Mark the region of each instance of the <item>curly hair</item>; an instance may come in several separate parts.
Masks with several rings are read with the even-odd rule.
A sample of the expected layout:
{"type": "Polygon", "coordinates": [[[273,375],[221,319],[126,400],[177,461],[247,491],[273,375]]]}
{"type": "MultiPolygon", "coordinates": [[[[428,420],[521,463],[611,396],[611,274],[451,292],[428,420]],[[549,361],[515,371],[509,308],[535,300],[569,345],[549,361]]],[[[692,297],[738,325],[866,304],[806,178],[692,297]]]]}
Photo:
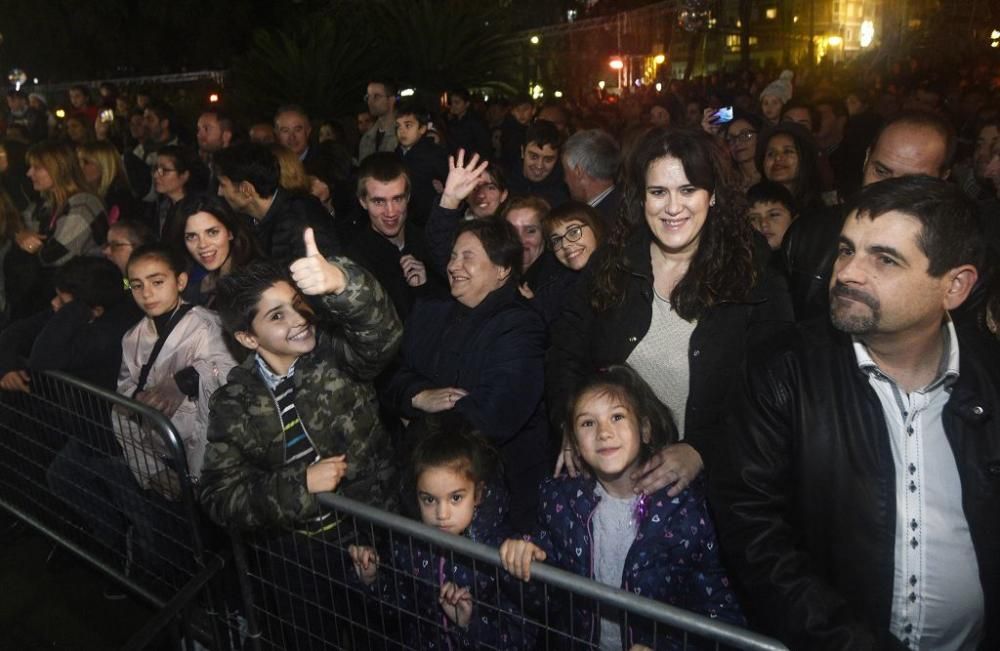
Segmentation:
{"type": "Polygon", "coordinates": [[[670,301],[677,314],[688,321],[700,318],[706,310],[721,302],[745,300],[755,282],[753,259],[753,229],[746,217],[745,199],[733,182],[728,153],[708,134],[695,130],[670,128],[651,130],[634,150],[627,168],[621,213],[608,243],[608,254],[601,256],[595,275],[591,303],[595,311],[605,311],[622,303],[630,268],[623,252],[628,242],[645,230],[646,236],[652,236],[645,215],[646,175],[654,162],[670,157],[678,158],[691,185],[715,195],[714,205],[710,207],[699,237],[698,247],[684,276],[671,292],[670,301]]]}

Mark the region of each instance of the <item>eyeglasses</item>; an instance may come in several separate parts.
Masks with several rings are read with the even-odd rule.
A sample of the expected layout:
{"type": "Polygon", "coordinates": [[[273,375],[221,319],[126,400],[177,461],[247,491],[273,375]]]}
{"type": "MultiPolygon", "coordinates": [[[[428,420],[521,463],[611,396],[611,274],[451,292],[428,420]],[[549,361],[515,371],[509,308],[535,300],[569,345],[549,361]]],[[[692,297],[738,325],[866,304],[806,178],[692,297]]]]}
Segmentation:
{"type": "Polygon", "coordinates": [[[564,234],[550,237],[549,239],[550,245],[553,251],[557,251],[563,246],[564,240],[571,243],[579,241],[583,234],[583,228],[590,226],[586,224],[579,224],[568,228],[564,234]]]}
{"type": "Polygon", "coordinates": [[[364,95],[364,101],[376,100],[388,97],[387,95],[379,93],[372,93],[364,95]]]}
{"type": "Polygon", "coordinates": [[[725,139],[728,144],[732,144],[743,141],[751,141],[757,134],[755,131],[748,129],[731,136],[727,135],[725,139]]]}
{"type": "Polygon", "coordinates": [[[152,169],[152,174],[156,175],[160,174],[165,175],[169,173],[173,173],[179,171],[174,168],[168,168],[160,166],[157,166],[152,169]]]}
{"type": "Polygon", "coordinates": [[[113,250],[117,250],[126,247],[131,247],[134,245],[129,242],[118,242],[109,240],[105,243],[103,248],[105,248],[113,250]]]}

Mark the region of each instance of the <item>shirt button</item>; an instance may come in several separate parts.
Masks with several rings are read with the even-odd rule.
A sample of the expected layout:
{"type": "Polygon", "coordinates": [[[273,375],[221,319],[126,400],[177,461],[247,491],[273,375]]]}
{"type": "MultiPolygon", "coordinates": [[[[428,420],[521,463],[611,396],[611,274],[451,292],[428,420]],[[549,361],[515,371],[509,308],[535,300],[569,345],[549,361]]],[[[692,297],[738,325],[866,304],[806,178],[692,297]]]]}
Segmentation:
{"type": "Polygon", "coordinates": [[[911,547],[915,549],[918,545],[919,544],[916,538],[915,537],[910,540],[911,547]]]}
{"type": "Polygon", "coordinates": [[[976,406],[972,408],[972,413],[975,415],[979,416],[983,414],[984,410],[982,406],[976,406]]]}
{"type": "Polygon", "coordinates": [[[912,624],[907,624],[904,628],[904,632],[908,634],[913,632],[913,628],[912,624]]]}
{"type": "Polygon", "coordinates": [[[912,519],[910,524],[911,528],[911,529],[915,531],[918,527],[918,523],[916,519],[912,519]]]}
{"type": "Polygon", "coordinates": [[[913,592],[911,592],[908,597],[911,602],[915,602],[916,600],[916,594],[913,592]]]}
{"type": "Polygon", "coordinates": [[[628,342],[631,343],[636,343],[637,341],[637,337],[635,336],[632,336],[628,337],[628,342]]]}
{"type": "Polygon", "coordinates": [[[698,357],[700,354],[700,350],[697,349],[692,352],[692,356],[694,357],[698,357]]]}
{"type": "Polygon", "coordinates": [[[909,487],[910,492],[915,492],[917,489],[915,482],[911,480],[909,487]]]}
{"type": "Polygon", "coordinates": [[[915,586],[917,582],[917,577],[914,575],[912,575],[909,581],[911,586],[915,586]]]}
{"type": "Polygon", "coordinates": [[[910,474],[914,474],[916,471],[916,467],[915,465],[911,463],[908,468],[910,474]]]}
{"type": "Polygon", "coordinates": [[[907,434],[912,436],[914,432],[914,430],[912,426],[908,426],[906,432],[907,430],[907,434]]]}

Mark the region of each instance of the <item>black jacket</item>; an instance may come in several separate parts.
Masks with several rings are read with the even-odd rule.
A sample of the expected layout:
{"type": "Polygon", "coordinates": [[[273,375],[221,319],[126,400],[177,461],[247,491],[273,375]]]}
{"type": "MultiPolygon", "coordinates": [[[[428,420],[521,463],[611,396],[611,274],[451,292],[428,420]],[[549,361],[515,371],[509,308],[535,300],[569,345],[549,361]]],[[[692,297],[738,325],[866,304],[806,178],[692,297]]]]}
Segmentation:
{"type": "Polygon", "coordinates": [[[518,161],[518,163],[507,170],[508,189],[513,196],[537,196],[546,200],[553,209],[569,200],[568,190],[565,183],[561,164],[557,163],[550,174],[540,182],[529,181],[524,175],[522,161],[518,161]]]}
{"type": "Polygon", "coordinates": [[[481,160],[488,160],[493,158],[492,139],[489,131],[483,122],[470,109],[462,118],[450,118],[447,122],[447,133],[451,154],[457,154],[458,149],[464,149],[466,153],[465,161],[469,161],[473,153],[478,153],[481,160]]]}
{"type": "MultiPolygon", "coordinates": [[[[619,270],[628,277],[621,303],[603,312],[595,312],[590,302],[594,273],[600,266],[600,257],[612,253],[608,247],[597,251],[550,331],[551,346],[546,357],[546,397],[552,409],[553,422],[557,422],[573,387],[587,374],[610,365],[624,363],[648,331],[652,320],[653,283],[649,231],[643,228],[627,244],[619,270]]],[[[737,303],[721,303],[709,309],[698,322],[690,338],[688,349],[690,383],[685,418],[685,440],[701,454],[707,468],[711,467],[728,395],[748,348],[781,324],[791,322],[791,310],[783,277],[773,272],[767,261],[770,255],[766,243],[758,242],[756,262],[759,280],[746,301],[737,303]]]]}
{"type": "Polygon", "coordinates": [[[544,250],[540,256],[529,269],[524,272],[521,278],[521,283],[528,285],[535,296],[529,301],[542,315],[546,325],[551,325],[557,318],[561,312],[564,301],[572,292],[580,276],[579,272],[571,270],[558,261],[554,254],[548,250],[544,250]]]}
{"type": "Polygon", "coordinates": [[[521,531],[533,525],[538,483],[550,467],[546,419],[543,405],[545,329],[540,315],[528,306],[512,282],[490,293],[476,308],[469,309],[452,298],[419,302],[406,325],[402,349],[403,361],[386,394],[393,407],[406,418],[415,419],[425,414],[411,406],[411,399],[422,390],[452,386],[462,388],[470,393],[455,404],[454,411],[466,418],[500,450],[511,491],[511,523],[521,531]]]}
{"type": "MultiPolygon", "coordinates": [[[[794,649],[876,649],[902,647],[889,634],[895,551],[895,470],[887,427],[879,399],[856,362],[850,339],[823,320],[802,324],[748,357],[739,395],[725,434],[726,454],[708,478],[723,553],[727,553],[731,575],[745,591],[750,620],[794,649]]],[[[1000,346],[959,331],[960,374],[941,418],[961,477],[963,503],[978,561],[985,602],[985,649],[1000,649],[1000,402],[1000,346]]]]}
{"type": "Polygon", "coordinates": [[[448,175],[448,153],[434,142],[432,138],[425,136],[407,151],[403,151],[402,145],[397,147],[396,152],[406,168],[410,179],[410,197],[407,209],[408,222],[422,229],[427,222],[429,214],[438,194],[433,185],[434,180],[440,181],[443,185],[448,175]]]}
{"type": "Polygon", "coordinates": [[[607,195],[596,205],[592,207],[601,215],[607,232],[612,232],[618,220],[618,216],[623,198],[622,193],[619,187],[615,186],[608,195],[607,195]]]}
{"type": "Polygon", "coordinates": [[[332,218],[323,207],[319,200],[311,195],[292,193],[279,188],[269,209],[262,219],[255,223],[254,232],[262,251],[266,257],[276,260],[290,261],[303,256],[305,252],[303,233],[306,227],[313,227],[317,246],[325,258],[341,254],[341,248],[333,229],[332,218]]]}

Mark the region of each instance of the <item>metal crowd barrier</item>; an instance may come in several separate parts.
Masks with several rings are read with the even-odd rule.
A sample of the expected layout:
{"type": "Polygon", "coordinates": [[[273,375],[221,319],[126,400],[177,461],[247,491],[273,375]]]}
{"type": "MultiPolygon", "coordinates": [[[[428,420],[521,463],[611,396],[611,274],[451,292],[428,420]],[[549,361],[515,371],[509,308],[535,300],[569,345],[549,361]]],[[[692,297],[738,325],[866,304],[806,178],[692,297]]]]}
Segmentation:
{"type": "Polygon", "coordinates": [[[279,649],[296,650],[342,649],[359,650],[413,649],[597,649],[560,616],[579,607],[590,609],[599,620],[601,609],[617,609],[627,628],[639,622],[653,631],[652,649],[738,649],[773,651],[787,648],[779,642],[756,633],[607,586],[538,562],[533,565],[530,585],[517,581],[500,567],[498,550],[334,494],[323,494],[319,499],[333,514],[325,531],[314,533],[233,534],[236,568],[242,580],[249,631],[246,648],[254,651],[279,649]],[[438,601],[442,582],[466,575],[471,599],[471,616],[467,630],[457,627],[438,601]],[[374,545],[380,557],[371,587],[360,581],[349,556],[350,545],[374,545]]]}
{"type": "Polygon", "coordinates": [[[155,615],[126,645],[126,649],[143,649],[168,626],[179,626],[189,649],[195,639],[222,650],[223,628],[213,581],[224,564],[221,556],[206,551],[206,536],[189,475],[181,440],[169,419],[149,407],[59,372],[33,374],[29,393],[0,391],[0,507],[85,560],[158,609],[155,615]]]}

